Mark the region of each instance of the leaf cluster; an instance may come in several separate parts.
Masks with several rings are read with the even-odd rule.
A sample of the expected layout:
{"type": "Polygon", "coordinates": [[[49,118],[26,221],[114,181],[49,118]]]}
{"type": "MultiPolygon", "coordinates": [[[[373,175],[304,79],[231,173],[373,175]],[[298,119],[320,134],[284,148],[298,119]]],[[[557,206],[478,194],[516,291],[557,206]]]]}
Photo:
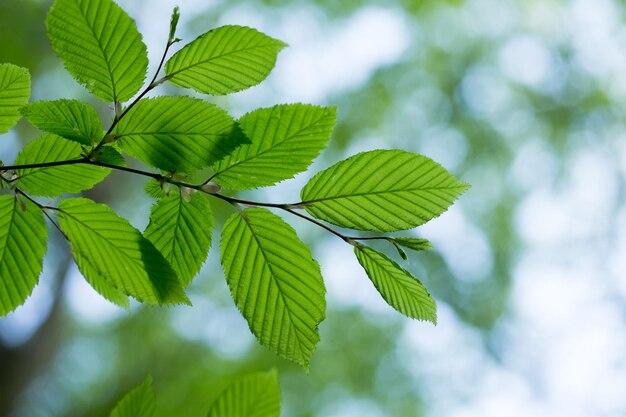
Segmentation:
{"type": "Polygon", "coordinates": [[[164,82],[211,96],[229,94],[257,85],[268,76],[285,44],[253,29],[234,25],[211,29],[167,57],[179,39],[175,37],[179,13],[175,8],[164,53],[154,77],[146,82],[148,63],[146,48],[133,20],[111,0],[54,0],[46,22],[51,44],[70,74],[96,97],[114,106],[110,122],[105,125],[90,105],[74,100],[28,102],[31,82],[28,71],[10,64],[0,64],[0,133],[8,131],[22,116],[44,133],[21,151],[13,165],[0,167],[0,186],[7,194],[0,196],[0,314],[5,315],[23,303],[37,283],[47,242],[46,216],[68,241],[77,266],[88,283],[107,300],[128,309],[129,297],[154,305],[191,304],[184,290],[202,268],[212,243],[214,224],[210,199],[228,201],[235,211],[222,227],[220,246],[221,261],[232,298],[261,344],[307,369],[319,337],[318,327],[325,316],[325,288],[319,265],[293,228],[271,209],[304,219],[353,245],[356,258],[387,304],[409,317],[436,323],[436,304],[422,283],[388,256],[365,244],[374,240],[387,241],[406,260],[405,248],[420,251],[431,247],[426,239],[381,235],[417,227],[445,212],[468,187],[428,157],[400,150],[374,150],[354,155],[314,175],[301,191],[298,202],[281,204],[249,201],[230,196],[232,192],[272,186],[305,171],[327,145],[335,123],[335,108],[304,104],[284,104],[253,110],[236,120],[224,110],[206,100],[189,96],[145,96],[164,82]],[[80,196],[55,199],[87,190],[104,180],[114,170],[147,177],[146,192],[155,199],[147,229],[139,231],[106,205],[80,196]],[[342,229],[379,233],[373,236],[347,235],[342,229]],[[146,168],[130,168],[126,158],[132,158],[146,168]]]}

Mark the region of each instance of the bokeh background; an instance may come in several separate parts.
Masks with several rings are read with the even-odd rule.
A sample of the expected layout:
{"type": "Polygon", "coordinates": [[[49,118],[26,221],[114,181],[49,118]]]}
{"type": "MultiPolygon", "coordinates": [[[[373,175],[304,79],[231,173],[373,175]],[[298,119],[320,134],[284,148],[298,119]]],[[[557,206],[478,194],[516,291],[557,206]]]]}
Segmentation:
{"type": "MultiPolygon", "coordinates": [[[[238,116],[257,107],[296,102],[338,106],[338,122],[331,143],[309,171],[276,187],[246,194],[248,198],[291,203],[312,173],[361,150],[398,148],[427,155],[473,186],[452,209],[439,218],[410,233],[432,240],[436,250],[411,255],[406,267],[422,280],[438,300],[438,326],[406,319],[382,302],[344,242],[303,222],[289,219],[321,264],[327,287],[328,316],[321,326],[321,338],[308,375],[257,344],[230,298],[216,251],[218,232],[204,269],[188,289],[194,307],[156,308],[134,305],[129,313],[105,302],[84,282],[70,258],[67,245],[53,228],[40,283],[24,306],[0,320],[0,416],[106,416],[123,392],[152,374],[162,416],[203,416],[221,389],[240,374],[275,367],[280,371],[283,416],[349,417],[416,416],[440,417],[539,416],[626,416],[626,128],[623,117],[626,98],[626,7],[622,0],[181,0],[179,35],[187,41],[221,24],[247,24],[288,43],[269,79],[258,87],[224,98],[204,97],[238,116]]],[[[48,44],[43,23],[50,0],[0,0],[0,60],[29,68],[33,75],[33,100],[67,97],[90,101],[107,121],[111,110],[86,94],[65,71],[48,44]]],[[[116,173],[86,195],[109,205],[139,228],[146,227],[151,200],[143,193],[143,180],[116,173]]],[[[136,21],[149,49],[153,72],[166,40],[173,0],[118,0],[136,21]]],[[[22,120],[16,129],[0,138],[0,159],[7,163],[38,133],[22,120]]],[[[220,225],[229,214],[229,207],[216,200],[214,207],[220,225]]],[[[182,90],[165,87],[156,94],[183,94],[182,90]]]]}

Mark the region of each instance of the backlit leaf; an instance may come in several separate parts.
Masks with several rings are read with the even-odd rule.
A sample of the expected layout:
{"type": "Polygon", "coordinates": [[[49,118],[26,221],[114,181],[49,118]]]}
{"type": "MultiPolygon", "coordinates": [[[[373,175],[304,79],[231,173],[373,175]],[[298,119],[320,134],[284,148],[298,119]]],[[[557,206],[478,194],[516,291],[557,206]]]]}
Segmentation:
{"type": "Polygon", "coordinates": [[[262,208],[250,208],[231,216],[224,226],[221,241],[221,258],[232,297],[258,340],[279,355],[307,368],[315,346],[319,340],[318,326],[325,316],[325,289],[318,264],[312,258],[308,247],[299,240],[294,230],[278,216],[262,208]]]}
{"type": "Polygon", "coordinates": [[[214,180],[226,188],[240,190],[271,185],[292,177],[296,174],[305,170],[328,142],[335,122],[335,109],[331,107],[322,107],[300,104],[280,105],[271,108],[259,109],[243,116],[239,121],[239,125],[251,142],[241,146],[228,156],[217,163],[213,168],[215,172],[214,180]]]}
{"type": "MultiPolygon", "coordinates": [[[[68,165],[36,168],[17,169],[16,173],[19,178],[17,182],[19,187],[30,194],[48,197],[57,197],[64,193],[77,193],[84,190],[90,189],[110,174],[112,169],[82,164],[72,164],[68,165]]],[[[71,141],[52,134],[45,134],[24,148],[14,162],[18,165],[81,159],[82,148],[77,142],[71,141]]]]}
{"type": "Polygon", "coordinates": [[[274,66],[277,55],[287,44],[267,36],[251,28],[239,26],[224,26],[210,31],[202,35],[184,47],[169,59],[165,66],[165,71],[170,82],[176,86],[191,88],[202,93],[217,95],[223,95],[246,89],[259,83],[266,78],[274,66]]]}
{"type": "Polygon", "coordinates": [[[150,222],[143,235],[154,244],[156,248],[160,251],[176,272],[184,285],[188,284],[199,271],[207,257],[211,243],[211,239],[213,224],[213,216],[208,195],[201,193],[193,193],[188,201],[181,197],[180,193],[173,193],[168,197],[163,197],[153,206],[150,218],[150,222]]]}
{"type": "Polygon", "coordinates": [[[208,413],[208,417],[279,417],[280,413],[280,391],[277,374],[274,370],[269,372],[260,372],[247,375],[231,384],[220,395],[212,405],[208,413]]]}
{"type": "Polygon", "coordinates": [[[418,226],[443,213],[469,186],[458,180],[437,163],[424,156],[399,150],[377,150],[360,153],[338,163],[314,176],[302,190],[301,195],[306,211],[315,217],[346,228],[384,232],[408,229],[418,226]]]}
{"type": "Polygon", "coordinates": [[[127,393],[117,404],[111,413],[110,417],[156,417],[156,397],[152,385],[152,377],[148,376],[144,382],[127,393]]]}
{"type": "Polygon", "coordinates": [[[63,61],[68,72],[97,97],[107,102],[124,102],[136,94],[143,84],[147,71],[148,61],[146,48],[133,20],[116,4],[111,0],[55,0],[50,10],[46,21],[48,34],[53,48],[63,61]]]}
{"type": "Polygon", "coordinates": [[[67,139],[75,141],[85,145],[91,145],[100,140],[103,128],[99,117],[96,110],[84,103],[74,100],[67,100],[63,99],[54,101],[40,101],[32,103],[22,109],[23,116],[27,118],[30,123],[42,131],[53,133],[63,137],[67,139]]]}
{"type": "Polygon", "coordinates": [[[21,117],[20,108],[26,104],[30,96],[30,75],[27,69],[11,64],[0,64],[0,134],[5,133],[14,126],[21,117]]]}
{"type": "Polygon", "coordinates": [[[117,142],[128,154],[151,166],[167,171],[175,170],[188,172],[206,167],[227,155],[242,143],[247,141],[243,135],[236,133],[240,131],[233,119],[221,109],[205,101],[188,97],[160,97],[142,100],[128,112],[115,129],[114,136],[119,138],[117,142]]]}
{"type": "Polygon", "coordinates": [[[360,245],[354,248],[357,259],[378,291],[387,303],[402,314],[412,318],[429,321],[436,324],[436,307],[435,302],[421,282],[412,276],[395,262],[386,256],[368,247],[360,245]]]}
{"type": "Polygon", "coordinates": [[[140,301],[155,304],[180,304],[189,302],[174,271],[154,245],[124,219],[116,215],[108,206],[83,198],[65,199],[59,203],[59,224],[71,243],[71,249],[79,269],[89,282],[103,281],[125,294],[133,297],[140,301]]]}
{"type": "Polygon", "coordinates": [[[37,282],[42,269],[42,260],[46,251],[47,229],[41,210],[31,202],[25,199],[18,200],[14,195],[1,195],[0,200],[0,316],[4,316],[22,304],[31,293],[37,282]]]}

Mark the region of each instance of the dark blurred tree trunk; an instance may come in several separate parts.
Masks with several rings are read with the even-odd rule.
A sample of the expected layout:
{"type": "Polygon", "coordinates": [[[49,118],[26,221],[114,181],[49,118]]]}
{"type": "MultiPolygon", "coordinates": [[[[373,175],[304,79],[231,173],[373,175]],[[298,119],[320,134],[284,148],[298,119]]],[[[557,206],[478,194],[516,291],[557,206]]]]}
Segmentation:
{"type": "Polygon", "coordinates": [[[63,260],[59,263],[54,281],[53,295],[54,299],[52,307],[46,318],[29,341],[17,347],[7,347],[0,342],[0,416],[9,416],[12,410],[14,410],[20,395],[29,385],[32,381],[46,366],[54,356],[59,346],[61,325],[62,289],[72,259],[66,254],[63,260]]]}

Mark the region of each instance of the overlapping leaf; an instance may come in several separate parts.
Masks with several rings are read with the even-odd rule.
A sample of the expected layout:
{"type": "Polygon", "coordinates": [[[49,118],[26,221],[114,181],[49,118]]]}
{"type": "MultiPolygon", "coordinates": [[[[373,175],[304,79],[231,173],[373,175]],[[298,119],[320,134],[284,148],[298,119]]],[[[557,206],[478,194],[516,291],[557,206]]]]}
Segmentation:
{"type": "Polygon", "coordinates": [[[437,163],[427,157],[399,150],[378,150],[357,154],[315,175],[302,190],[301,197],[306,210],[315,217],[342,227],[383,232],[409,229],[420,225],[441,214],[467,189],[468,185],[458,180],[437,163]]]}
{"type": "Polygon", "coordinates": [[[28,119],[31,124],[43,131],[53,133],[70,140],[86,145],[91,145],[99,140],[102,135],[102,125],[96,110],[86,104],[76,100],[70,100],[62,99],[54,101],[40,101],[32,103],[22,109],[22,115],[28,119]]]}
{"type": "Polygon", "coordinates": [[[148,61],[146,48],[133,20],[118,6],[111,0],[55,0],[49,12],[46,23],[49,38],[55,51],[64,62],[66,69],[93,94],[106,102],[124,102],[136,94],[143,84],[147,70],[148,61]]]}
{"type": "Polygon", "coordinates": [[[177,52],[165,65],[165,71],[170,82],[179,87],[188,87],[205,94],[222,95],[232,93],[248,88],[259,83],[266,78],[274,66],[277,55],[287,44],[267,36],[251,28],[239,26],[224,26],[210,31],[202,35],[177,52]]]}
{"type": "Polygon", "coordinates": [[[178,193],[173,193],[168,197],[163,197],[153,206],[150,218],[150,222],[143,235],[154,244],[177,273],[183,284],[187,285],[198,272],[207,257],[211,242],[211,237],[213,225],[213,217],[208,195],[200,193],[193,194],[188,202],[178,193]]]}
{"type": "MultiPolygon", "coordinates": [[[[19,178],[17,182],[20,188],[29,193],[35,195],[49,197],[55,197],[65,193],[77,193],[91,188],[110,174],[112,169],[82,164],[73,164],[69,165],[19,169],[15,171],[19,178]]],[[[77,142],[71,141],[52,134],[45,134],[25,147],[14,161],[17,165],[45,163],[69,160],[77,160],[81,159],[82,148],[77,142]]]]}
{"type": "Polygon", "coordinates": [[[132,296],[138,300],[154,304],[177,304],[189,302],[174,271],[165,259],[149,240],[144,237],[124,219],[116,215],[108,206],[83,198],[61,200],[59,207],[59,224],[71,243],[71,249],[79,269],[90,283],[102,281],[126,295],[132,296]]]}
{"type": "Polygon", "coordinates": [[[206,167],[227,155],[247,140],[240,132],[235,122],[226,112],[211,104],[198,99],[187,97],[159,97],[142,100],[128,112],[115,129],[114,136],[120,139],[116,142],[130,155],[149,165],[168,171],[193,171],[206,167]]]}
{"type": "Polygon", "coordinates": [[[21,117],[19,109],[28,102],[30,95],[30,75],[27,69],[11,64],[0,64],[0,134],[6,133],[9,129],[13,127],[21,117]]]}
{"type": "Polygon", "coordinates": [[[401,313],[416,319],[430,321],[436,324],[436,304],[424,286],[408,272],[386,256],[370,248],[363,246],[356,246],[355,253],[357,258],[378,291],[389,305],[401,313]]]}
{"type": "Polygon", "coordinates": [[[109,417],[152,417],[156,416],[156,397],[152,385],[152,378],[149,376],[144,382],[127,393],[118,403],[111,413],[109,417]]]}
{"type": "Polygon", "coordinates": [[[0,316],[4,316],[22,304],[31,293],[38,281],[38,277],[42,270],[42,260],[46,250],[47,229],[41,210],[28,200],[19,200],[14,196],[3,194],[0,198],[0,316]]]}
{"type": "Polygon", "coordinates": [[[208,417],[279,417],[280,413],[280,391],[277,374],[274,370],[269,372],[260,372],[247,375],[228,386],[224,392],[218,397],[209,410],[208,417]]]}
{"type": "Polygon", "coordinates": [[[227,157],[215,164],[215,181],[227,188],[239,190],[271,185],[292,177],[296,174],[305,170],[328,142],[335,122],[335,109],[331,107],[320,107],[311,105],[296,104],[292,105],[279,105],[271,108],[259,109],[243,116],[239,121],[239,125],[251,142],[240,147],[227,157]]]}
{"type": "Polygon", "coordinates": [[[260,343],[268,347],[279,355],[306,368],[319,338],[318,327],[325,314],[324,285],[317,262],[313,260],[307,246],[299,240],[294,230],[279,217],[264,209],[250,208],[232,216],[223,227],[221,242],[221,258],[232,297],[260,343]]]}

